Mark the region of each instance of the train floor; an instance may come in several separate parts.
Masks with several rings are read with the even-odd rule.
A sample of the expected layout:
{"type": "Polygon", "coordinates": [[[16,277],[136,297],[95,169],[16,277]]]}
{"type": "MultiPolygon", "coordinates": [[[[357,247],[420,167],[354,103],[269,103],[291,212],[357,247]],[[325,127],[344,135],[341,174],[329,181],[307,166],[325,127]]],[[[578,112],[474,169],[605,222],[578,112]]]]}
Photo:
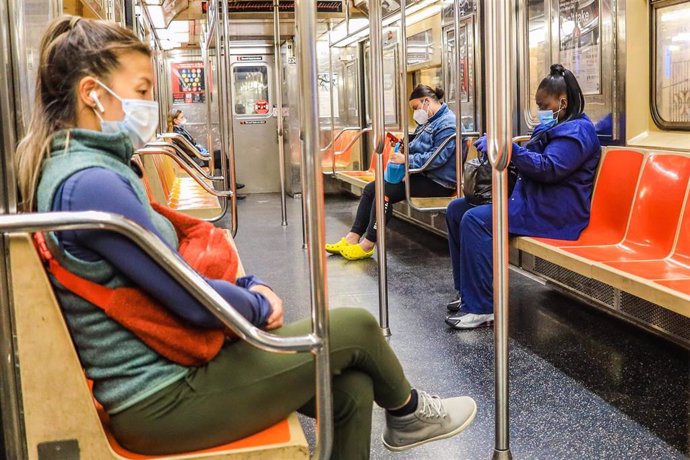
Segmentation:
{"type": "MultiPolygon", "coordinates": [[[[681,459],[690,456],[690,353],[598,311],[527,276],[511,271],[510,312],[510,357],[511,447],[515,459],[681,459]]],[[[444,324],[446,302],[454,295],[446,240],[393,218],[388,231],[388,275],[391,341],[413,386],[444,396],[471,395],[480,407],[474,424],[459,436],[398,454],[389,453],[380,442],[384,417],[383,409],[374,409],[371,453],[373,459],[488,459],[494,450],[493,328],[457,332],[444,324]]],[[[288,227],[280,226],[280,200],[277,194],[256,194],[239,203],[237,244],[247,272],[257,274],[285,299],[287,322],[309,315],[309,275],[306,251],[302,249],[301,200],[288,198],[288,227]]],[[[352,262],[330,255],[327,264],[330,307],[357,306],[378,315],[377,264],[375,259],[352,262]]],[[[328,196],[326,200],[326,240],[335,241],[346,233],[353,218],[358,200],[346,195],[328,196]]],[[[305,430],[313,445],[314,424],[304,417],[305,430]]]]}

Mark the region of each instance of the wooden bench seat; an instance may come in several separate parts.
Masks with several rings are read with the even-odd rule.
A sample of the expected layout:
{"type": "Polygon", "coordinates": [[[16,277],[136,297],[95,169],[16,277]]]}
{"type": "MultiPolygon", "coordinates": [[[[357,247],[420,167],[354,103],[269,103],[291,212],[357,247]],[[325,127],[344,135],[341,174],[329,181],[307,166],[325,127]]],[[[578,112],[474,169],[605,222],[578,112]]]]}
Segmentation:
{"type": "MultiPolygon", "coordinates": [[[[372,152],[369,169],[365,171],[337,171],[336,176],[338,179],[361,188],[364,188],[369,182],[373,182],[375,179],[377,159],[377,154],[372,152]]],[[[387,163],[389,155],[392,150],[390,143],[386,139],[383,154],[383,160],[384,168],[387,163]]]]}
{"type": "Polygon", "coordinates": [[[142,456],[122,449],[101,421],[56,298],[29,235],[10,235],[9,244],[13,306],[20,377],[24,427],[29,459],[36,460],[40,458],[127,459],[155,458],[176,459],[301,459],[308,458],[308,445],[295,414],[262,432],[226,445],[201,451],[162,456],[142,456]]]}
{"type": "MultiPolygon", "coordinates": [[[[221,206],[217,197],[207,192],[195,179],[184,172],[177,169],[174,160],[164,155],[145,155],[137,159],[144,175],[143,181],[151,200],[169,207],[183,213],[200,218],[212,218],[221,214],[221,206]]],[[[211,183],[207,181],[207,185],[213,187],[211,183]]]]}

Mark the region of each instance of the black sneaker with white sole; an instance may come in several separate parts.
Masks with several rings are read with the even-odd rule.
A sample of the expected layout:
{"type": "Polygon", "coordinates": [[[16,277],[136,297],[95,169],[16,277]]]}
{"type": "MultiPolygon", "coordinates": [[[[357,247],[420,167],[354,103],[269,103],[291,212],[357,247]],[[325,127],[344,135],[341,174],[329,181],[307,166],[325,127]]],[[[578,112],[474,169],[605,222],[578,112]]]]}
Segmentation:
{"type": "Polygon", "coordinates": [[[447,304],[447,310],[452,313],[455,313],[460,311],[461,304],[462,300],[459,295],[458,295],[455,300],[454,300],[447,304]]]}
{"type": "Polygon", "coordinates": [[[448,325],[456,329],[473,329],[481,327],[488,327],[493,326],[494,318],[494,314],[479,314],[460,312],[457,314],[448,316],[445,321],[448,325]]]}

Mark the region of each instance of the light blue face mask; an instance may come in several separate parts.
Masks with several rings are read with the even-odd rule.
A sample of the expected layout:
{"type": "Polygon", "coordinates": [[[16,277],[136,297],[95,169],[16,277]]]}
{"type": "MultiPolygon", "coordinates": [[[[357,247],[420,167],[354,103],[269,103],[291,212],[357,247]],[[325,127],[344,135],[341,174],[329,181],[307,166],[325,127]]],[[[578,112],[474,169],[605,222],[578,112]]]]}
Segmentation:
{"type": "Polygon", "coordinates": [[[118,121],[112,121],[104,120],[99,112],[104,113],[103,106],[98,102],[98,98],[93,96],[97,93],[92,92],[91,97],[97,102],[97,110],[95,112],[101,123],[102,132],[107,133],[118,133],[123,132],[127,134],[131,141],[135,150],[142,148],[149,142],[155,133],[159,123],[159,108],[157,102],[148,100],[130,99],[122,99],[108,87],[100,81],[96,80],[102,87],[121,102],[123,111],[125,115],[123,119],[118,121]]]}
{"type": "Polygon", "coordinates": [[[550,128],[554,126],[558,123],[558,115],[563,108],[559,108],[559,110],[555,112],[550,110],[539,110],[537,114],[540,124],[550,128]]]}

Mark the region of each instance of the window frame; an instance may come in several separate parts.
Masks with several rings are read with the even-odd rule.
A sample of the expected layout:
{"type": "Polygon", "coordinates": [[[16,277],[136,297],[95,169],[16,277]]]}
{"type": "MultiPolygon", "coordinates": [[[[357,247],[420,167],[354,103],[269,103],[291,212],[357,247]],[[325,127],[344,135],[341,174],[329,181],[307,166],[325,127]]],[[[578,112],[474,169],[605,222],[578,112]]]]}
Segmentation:
{"type": "Polygon", "coordinates": [[[657,127],[663,130],[690,131],[690,121],[686,122],[676,122],[664,120],[657,106],[657,36],[657,21],[659,9],[687,3],[690,8],[690,0],[652,0],[650,3],[650,46],[651,50],[650,55],[650,89],[649,93],[650,99],[650,110],[652,118],[657,127]]]}

